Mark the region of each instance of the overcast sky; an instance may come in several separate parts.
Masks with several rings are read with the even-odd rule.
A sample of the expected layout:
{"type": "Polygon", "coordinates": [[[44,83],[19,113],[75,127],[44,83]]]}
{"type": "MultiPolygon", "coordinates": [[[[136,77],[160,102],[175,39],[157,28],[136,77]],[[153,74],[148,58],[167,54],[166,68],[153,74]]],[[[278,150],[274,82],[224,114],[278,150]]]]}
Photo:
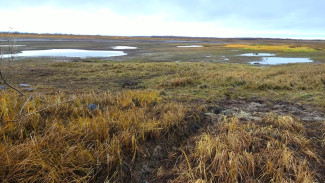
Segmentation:
{"type": "Polygon", "coordinates": [[[11,26],[14,31],[38,33],[59,33],[76,34],[109,35],[140,36],[165,35],[182,36],[217,37],[259,37],[302,38],[320,38],[325,39],[325,0],[0,0],[0,31],[8,31],[11,26]]]}

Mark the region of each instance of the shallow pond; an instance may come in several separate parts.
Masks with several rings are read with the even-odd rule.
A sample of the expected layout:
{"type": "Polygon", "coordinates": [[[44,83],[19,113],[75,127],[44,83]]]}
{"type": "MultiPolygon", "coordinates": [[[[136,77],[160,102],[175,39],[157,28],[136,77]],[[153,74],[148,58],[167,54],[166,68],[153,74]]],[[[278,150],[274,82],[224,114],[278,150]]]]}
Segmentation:
{"type": "Polygon", "coordinates": [[[254,64],[271,65],[287,64],[290,63],[307,63],[314,62],[311,59],[307,58],[294,58],[278,57],[264,57],[263,56],[262,61],[256,61],[250,62],[250,64],[254,64]]]}
{"type": "Polygon", "coordinates": [[[111,48],[121,50],[133,49],[137,49],[137,47],[125,46],[115,46],[111,48]]]}
{"type": "Polygon", "coordinates": [[[270,65],[275,65],[293,63],[307,63],[314,62],[309,58],[297,58],[279,57],[275,57],[276,55],[272,53],[244,53],[246,54],[241,54],[238,56],[256,57],[261,57],[262,60],[260,61],[253,61],[248,63],[253,64],[270,65]]]}
{"type": "MultiPolygon", "coordinates": [[[[98,57],[105,57],[122,56],[127,54],[122,51],[109,51],[95,50],[91,50],[71,49],[51,49],[49,50],[38,50],[22,51],[22,53],[15,54],[17,55],[15,56],[22,57],[77,57],[81,58],[98,57]]],[[[11,55],[4,55],[4,57],[8,57],[11,55]]]]}
{"type": "Polygon", "coordinates": [[[187,45],[183,46],[176,46],[179,48],[199,48],[204,46],[201,45],[187,45]]]}
{"type": "Polygon", "coordinates": [[[269,53],[246,53],[244,54],[240,54],[240,56],[249,56],[254,57],[252,56],[261,57],[275,56],[275,54],[269,53]]]}

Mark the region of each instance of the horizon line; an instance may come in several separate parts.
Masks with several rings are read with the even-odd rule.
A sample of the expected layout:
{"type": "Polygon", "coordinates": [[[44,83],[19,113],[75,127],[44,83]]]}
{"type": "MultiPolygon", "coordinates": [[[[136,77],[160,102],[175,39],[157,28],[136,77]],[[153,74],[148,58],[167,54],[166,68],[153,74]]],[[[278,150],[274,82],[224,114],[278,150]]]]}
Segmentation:
{"type": "MultiPolygon", "coordinates": [[[[235,37],[223,37],[203,36],[187,36],[167,35],[141,35],[143,36],[135,35],[112,35],[92,34],[86,34],[66,33],[45,33],[27,32],[13,31],[12,34],[22,34],[41,35],[56,35],[85,36],[90,36],[115,37],[134,37],[153,38],[169,38],[167,37],[174,38],[184,38],[203,39],[270,39],[289,40],[294,40],[323,41],[325,40],[325,38],[313,38],[305,37],[301,38],[297,37],[261,37],[247,36],[239,37],[241,36],[235,37]]],[[[10,33],[10,31],[0,31],[0,34],[6,34],[10,33]]]]}

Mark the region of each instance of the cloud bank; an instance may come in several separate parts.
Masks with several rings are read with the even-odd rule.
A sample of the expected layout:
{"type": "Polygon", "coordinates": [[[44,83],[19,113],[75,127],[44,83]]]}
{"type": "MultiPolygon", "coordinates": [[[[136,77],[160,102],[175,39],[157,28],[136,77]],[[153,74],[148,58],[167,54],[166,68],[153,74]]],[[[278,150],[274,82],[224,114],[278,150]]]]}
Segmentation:
{"type": "Polygon", "coordinates": [[[5,18],[0,25],[0,31],[6,31],[9,27],[13,27],[16,31],[44,33],[64,33],[87,34],[139,36],[162,35],[189,36],[224,37],[283,37],[306,38],[325,38],[325,22],[323,19],[325,15],[323,8],[325,5],[325,1],[321,0],[311,0],[307,1],[297,0],[271,0],[248,0],[244,1],[238,0],[140,0],[135,1],[127,0],[112,1],[98,0],[91,1],[81,0],[72,0],[68,1],[64,0],[43,0],[45,1],[33,0],[26,1],[20,0],[11,0],[9,1],[0,1],[0,13],[5,18]]]}

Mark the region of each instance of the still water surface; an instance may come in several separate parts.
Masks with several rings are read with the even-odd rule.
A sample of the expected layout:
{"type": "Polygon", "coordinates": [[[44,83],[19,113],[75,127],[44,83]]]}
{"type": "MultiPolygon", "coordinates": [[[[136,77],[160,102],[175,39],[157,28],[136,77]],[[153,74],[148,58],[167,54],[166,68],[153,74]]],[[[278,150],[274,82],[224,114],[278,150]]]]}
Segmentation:
{"type": "Polygon", "coordinates": [[[262,60],[260,61],[253,61],[248,63],[253,64],[270,65],[288,64],[291,63],[307,63],[314,62],[309,58],[297,58],[279,57],[275,57],[276,55],[272,53],[246,53],[244,54],[240,54],[240,56],[255,57],[261,57],[262,60]]]}
{"type": "Polygon", "coordinates": [[[240,56],[253,56],[260,57],[271,56],[275,56],[275,54],[269,53],[246,53],[244,54],[240,54],[240,56]]]}
{"type": "Polygon", "coordinates": [[[199,48],[204,46],[201,45],[187,45],[183,46],[176,46],[179,48],[199,48]]]}
{"type": "Polygon", "coordinates": [[[133,49],[137,49],[137,47],[127,46],[116,46],[112,47],[113,49],[122,50],[133,49]]]}
{"type": "Polygon", "coordinates": [[[311,59],[307,58],[294,58],[278,57],[263,57],[262,61],[257,61],[251,62],[249,63],[254,64],[271,65],[287,64],[290,63],[307,63],[314,62],[311,59]]]}
{"type": "MultiPolygon", "coordinates": [[[[23,51],[20,53],[16,54],[17,57],[77,57],[81,58],[98,57],[107,57],[122,56],[127,54],[122,51],[109,51],[95,50],[91,50],[71,49],[51,49],[49,50],[35,50],[23,51]]],[[[8,57],[11,55],[4,55],[4,57],[8,57]]]]}

